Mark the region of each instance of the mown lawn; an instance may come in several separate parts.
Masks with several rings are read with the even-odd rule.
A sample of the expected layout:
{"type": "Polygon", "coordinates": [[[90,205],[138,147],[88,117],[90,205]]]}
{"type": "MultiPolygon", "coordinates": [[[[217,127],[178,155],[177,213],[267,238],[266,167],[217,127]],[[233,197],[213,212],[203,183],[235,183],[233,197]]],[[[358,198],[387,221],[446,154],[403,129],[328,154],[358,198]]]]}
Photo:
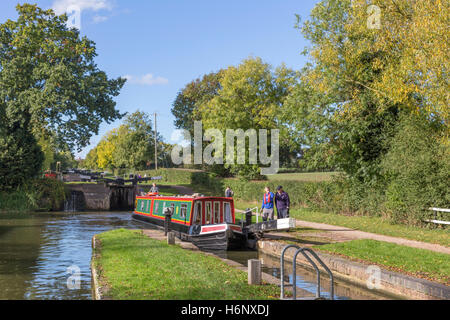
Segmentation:
{"type": "MultiPolygon", "coordinates": [[[[351,228],[357,230],[390,236],[426,242],[438,244],[446,246],[450,246],[450,231],[447,229],[429,229],[412,226],[393,224],[380,217],[358,216],[350,216],[331,213],[320,212],[303,208],[289,210],[291,217],[301,220],[321,223],[351,228]]],[[[235,201],[235,208],[244,209],[248,207],[253,207],[257,204],[243,201],[235,201]]]]}
{"type": "Polygon", "coordinates": [[[177,300],[190,299],[197,300],[252,299],[277,299],[279,294],[279,288],[273,285],[251,286],[247,285],[247,274],[225,264],[220,259],[197,252],[188,251],[177,246],[169,246],[163,242],[148,238],[139,231],[126,230],[120,229],[97,235],[102,247],[96,249],[100,256],[93,261],[100,269],[101,282],[110,288],[107,295],[113,299],[177,300]]]}
{"type": "Polygon", "coordinates": [[[273,175],[268,175],[267,177],[269,181],[293,181],[312,182],[316,182],[331,181],[333,176],[340,174],[337,172],[314,172],[312,173],[281,173],[273,175]]]}
{"type": "Polygon", "coordinates": [[[314,248],[321,251],[341,255],[354,260],[359,260],[386,267],[394,271],[405,272],[417,277],[424,278],[450,285],[450,255],[442,253],[438,253],[427,250],[414,248],[390,243],[371,240],[353,240],[353,241],[316,246],[314,248]]]}

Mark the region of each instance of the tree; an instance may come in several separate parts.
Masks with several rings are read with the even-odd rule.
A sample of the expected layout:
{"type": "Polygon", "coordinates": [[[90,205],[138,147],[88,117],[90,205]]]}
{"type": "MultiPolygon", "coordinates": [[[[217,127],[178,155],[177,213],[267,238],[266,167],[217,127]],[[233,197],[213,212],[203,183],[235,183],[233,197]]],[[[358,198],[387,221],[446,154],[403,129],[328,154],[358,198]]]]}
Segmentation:
{"type": "MultiPolygon", "coordinates": [[[[325,170],[329,170],[335,166],[335,159],[329,145],[333,144],[337,138],[339,133],[339,124],[334,120],[335,107],[331,98],[319,92],[314,88],[309,85],[307,81],[301,81],[293,87],[292,91],[286,99],[282,112],[281,118],[290,132],[289,135],[295,142],[295,144],[302,147],[299,163],[301,168],[310,171],[325,170]]],[[[307,74],[307,69],[303,73],[307,74]]]]}
{"type": "Polygon", "coordinates": [[[97,146],[95,147],[89,151],[86,157],[83,162],[79,164],[79,167],[82,168],[94,170],[97,170],[98,168],[98,148],[97,146]]]}
{"type": "MultiPolygon", "coordinates": [[[[345,189],[348,194],[346,200],[356,209],[370,211],[370,207],[398,222],[421,222],[421,216],[428,206],[448,203],[449,132],[448,125],[448,31],[448,2],[428,0],[375,0],[370,2],[362,0],[322,0],[314,7],[308,20],[300,28],[312,45],[304,51],[312,60],[302,77],[303,83],[328,100],[332,111],[332,131],[322,130],[319,138],[326,137],[321,153],[331,156],[340,169],[347,173],[345,189]],[[372,24],[378,17],[380,23],[372,24]]],[[[323,108],[314,105],[309,108],[314,123],[323,118],[323,108]]],[[[296,120],[298,128],[308,128],[308,123],[296,120]]],[[[299,92],[300,101],[304,100],[299,92]]]]}
{"type": "MultiPolygon", "coordinates": [[[[148,161],[154,158],[154,132],[152,128],[152,122],[149,116],[143,112],[137,111],[126,117],[123,125],[118,130],[118,135],[117,146],[115,156],[115,161],[118,167],[124,168],[141,169],[145,169],[148,161]]],[[[162,141],[162,137],[160,135],[157,140],[162,141]]]]}
{"type": "MultiPolygon", "coordinates": [[[[16,6],[19,16],[17,21],[9,20],[0,25],[0,123],[6,135],[17,136],[13,139],[20,139],[30,134],[18,131],[18,127],[35,135],[39,141],[41,134],[52,133],[72,150],[76,147],[80,150],[87,145],[92,134],[97,132],[102,121],[111,122],[122,117],[119,111],[115,109],[116,104],[113,100],[125,83],[125,79],[108,79],[107,75],[97,67],[94,61],[96,55],[95,44],[85,37],[81,38],[78,30],[66,27],[67,15],[56,16],[52,10],[43,10],[34,5],[25,4],[16,6]]],[[[22,165],[13,155],[16,150],[4,141],[0,146],[3,156],[0,160],[7,167],[14,167],[22,165]],[[10,161],[7,165],[5,161],[10,161]]],[[[25,138],[31,149],[36,149],[31,138],[25,138]]],[[[30,162],[37,163],[42,160],[37,152],[33,153],[37,157],[30,162]]],[[[31,172],[26,168],[21,168],[33,176],[39,170],[31,172]]],[[[40,165],[32,166],[40,169],[40,165]]]]}
{"type": "Polygon", "coordinates": [[[118,135],[118,129],[113,129],[104,136],[97,146],[97,164],[99,168],[106,169],[114,169],[118,168],[118,164],[115,160],[115,155],[117,147],[118,135]]]}
{"type": "MultiPolygon", "coordinates": [[[[154,160],[154,131],[152,127],[152,122],[148,114],[140,111],[136,111],[126,117],[123,124],[107,133],[96,147],[90,151],[86,158],[86,166],[92,168],[96,167],[104,169],[125,169],[142,170],[147,168],[147,163],[154,160]]],[[[158,158],[162,161],[167,160],[167,156],[170,151],[170,147],[163,142],[163,138],[158,133],[158,158]]]]}
{"type": "MultiPolygon", "coordinates": [[[[214,128],[221,130],[225,137],[226,129],[240,129],[244,130],[253,129],[280,129],[281,133],[280,149],[285,155],[294,154],[298,151],[298,147],[288,135],[288,130],[281,121],[280,115],[286,98],[296,81],[296,73],[282,65],[274,70],[269,64],[265,63],[259,58],[248,58],[236,67],[232,66],[223,71],[220,78],[220,90],[210,99],[203,101],[194,112],[202,121],[204,129],[214,128]]],[[[260,165],[230,165],[233,173],[250,177],[255,177],[259,176],[260,165]]]]}
{"type": "Polygon", "coordinates": [[[9,190],[17,186],[21,185],[27,180],[34,176],[41,168],[44,156],[34,136],[24,124],[28,123],[27,119],[23,119],[20,114],[17,114],[13,121],[9,121],[7,125],[4,122],[1,115],[2,111],[0,108],[0,190],[9,190]]]}
{"type": "Polygon", "coordinates": [[[376,41],[360,41],[362,51],[382,52],[386,58],[375,60],[372,65],[381,75],[370,85],[380,101],[380,108],[388,101],[399,104],[412,110],[443,121],[448,125],[449,117],[449,82],[448,78],[449,52],[448,30],[450,2],[437,0],[379,0],[371,1],[370,8],[365,0],[355,0],[350,10],[354,21],[347,26],[350,32],[364,38],[372,38],[376,41]],[[375,29],[367,28],[368,13],[377,14],[372,8],[379,8],[380,18],[380,27],[375,29]]]}
{"type": "Polygon", "coordinates": [[[389,54],[380,50],[373,50],[373,45],[376,41],[376,32],[367,28],[367,23],[362,27],[354,29],[355,17],[353,13],[350,0],[323,0],[312,10],[310,19],[306,21],[301,29],[307,39],[311,40],[312,46],[304,52],[310,55],[311,63],[302,80],[307,82],[309,86],[316,89],[321,94],[330,98],[334,108],[334,119],[338,126],[337,135],[335,139],[330,140],[328,153],[332,155],[336,164],[353,178],[362,183],[378,184],[380,177],[380,159],[389,150],[389,144],[385,142],[392,138],[393,128],[398,122],[399,110],[405,106],[393,100],[381,101],[372,84],[382,78],[385,62],[390,58],[389,54]]]}
{"type": "Polygon", "coordinates": [[[200,120],[197,112],[201,104],[210,100],[217,95],[221,87],[220,82],[220,78],[223,71],[221,69],[219,72],[215,72],[204,75],[201,79],[197,79],[187,84],[178,94],[175,100],[171,111],[175,118],[175,127],[179,129],[187,129],[193,136],[194,128],[194,120],[200,120]]]}

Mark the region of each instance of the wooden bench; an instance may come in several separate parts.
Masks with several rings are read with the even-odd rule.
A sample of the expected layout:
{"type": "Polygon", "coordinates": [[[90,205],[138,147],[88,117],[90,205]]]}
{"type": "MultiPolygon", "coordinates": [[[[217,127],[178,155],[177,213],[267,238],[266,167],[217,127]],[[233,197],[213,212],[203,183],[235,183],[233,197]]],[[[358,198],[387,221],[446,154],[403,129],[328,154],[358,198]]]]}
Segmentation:
{"type": "Polygon", "coordinates": [[[434,212],[434,219],[424,220],[426,222],[443,225],[450,225],[450,221],[440,220],[438,220],[438,213],[450,213],[450,209],[434,208],[430,208],[428,209],[434,212]]]}

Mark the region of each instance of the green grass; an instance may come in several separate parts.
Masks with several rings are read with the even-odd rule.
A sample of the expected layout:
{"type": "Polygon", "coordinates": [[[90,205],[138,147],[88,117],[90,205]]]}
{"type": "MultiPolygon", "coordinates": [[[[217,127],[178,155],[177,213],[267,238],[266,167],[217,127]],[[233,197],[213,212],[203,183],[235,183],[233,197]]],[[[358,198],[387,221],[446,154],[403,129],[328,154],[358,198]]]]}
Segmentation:
{"type": "Polygon", "coordinates": [[[94,259],[94,263],[99,267],[101,282],[109,287],[108,296],[113,299],[141,299],[164,300],[168,299],[179,300],[191,299],[195,300],[252,299],[276,299],[280,290],[274,285],[251,286],[247,285],[247,274],[226,264],[219,259],[199,252],[188,251],[177,246],[169,246],[164,242],[148,238],[137,231],[126,230],[120,229],[97,235],[102,245],[95,250],[101,255],[94,259]]]}
{"type": "Polygon", "coordinates": [[[328,213],[319,212],[306,209],[295,209],[291,211],[291,216],[297,219],[346,227],[357,230],[390,236],[425,242],[434,243],[446,246],[450,246],[450,232],[445,229],[428,229],[412,226],[392,224],[381,217],[363,216],[350,216],[328,213]]]}
{"type": "Polygon", "coordinates": [[[450,284],[450,255],[442,253],[438,253],[427,250],[414,248],[390,243],[371,240],[354,240],[354,241],[316,246],[313,248],[333,254],[338,254],[355,260],[359,260],[387,267],[391,270],[408,273],[414,276],[428,279],[446,284],[450,284]]]}
{"type": "Polygon", "coordinates": [[[269,181],[295,181],[312,182],[316,182],[331,181],[333,176],[337,175],[337,172],[315,172],[313,173],[281,173],[273,175],[268,175],[267,177],[269,181]]]}
{"type": "MultiPolygon", "coordinates": [[[[166,196],[175,196],[179,194],[179,193],[176,189],[169,185],[161,185],[157,184],[159,191],[160,194],[166,196]]],[[[152,185],[140,185],[138,186],[144,190],[144,192],[149,192],[150,188],[151,190],[152,185]]]]}
{"type": "MultiPolygon", "coordinates": [[[[450,246],[450,231],[447,229],[429,229],[412,226],[396,224],[392,224],[381,217],[367,216],[350,216],[331,213],[320,212],[303,208],[298,209],[291,209],[290,212],[291,217],[301,220],[321,223],[345,227],[357,230],[390,236],[425,242],[438,244],[446,246],[450,246]]],[[[235,201],[235,208],[244,209],[248,207],[254,207],[256,202],[235,201]]]]}

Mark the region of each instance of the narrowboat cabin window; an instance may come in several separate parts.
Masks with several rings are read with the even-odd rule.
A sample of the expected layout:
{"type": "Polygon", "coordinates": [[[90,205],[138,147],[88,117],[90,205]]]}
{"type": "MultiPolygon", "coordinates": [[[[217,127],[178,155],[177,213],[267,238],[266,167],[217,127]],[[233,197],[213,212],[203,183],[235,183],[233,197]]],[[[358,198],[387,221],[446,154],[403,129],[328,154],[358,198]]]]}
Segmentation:
{"type": "Polygon", "coordinates": [[[158,213],[159,201],[154,201],[153,213],[158,213]]]}
{"type": "Polygon", "coordinates": [[[207,225],[213,223],[211,222],[212,210],[212,203],[210,202],[206,202],[205,219],[205,224],[207,225]]]}
{"type": "Polygon", "coordinates": [[[214,222],[212,223],[221,223],[220,218],[220,202],[214,202],[214,222]]]}
{"type": "Polygon", "coordinates": [[[141,211],[145,210],[144,209],[145,203],[145,201],[141,200],[141,211]]]}
{"type": "Polygon", "coordinates": [[[198,200],[195,204],[194,215],[194,224],[199,225],[203,224],[202,223],[202,203],[199,201],[198,200]]]}
{"type": "Polygon", "coordinates": [[[187,210],[187,204],[181,204],[180,217],[182,218],[186,218],[187,210]]]}

